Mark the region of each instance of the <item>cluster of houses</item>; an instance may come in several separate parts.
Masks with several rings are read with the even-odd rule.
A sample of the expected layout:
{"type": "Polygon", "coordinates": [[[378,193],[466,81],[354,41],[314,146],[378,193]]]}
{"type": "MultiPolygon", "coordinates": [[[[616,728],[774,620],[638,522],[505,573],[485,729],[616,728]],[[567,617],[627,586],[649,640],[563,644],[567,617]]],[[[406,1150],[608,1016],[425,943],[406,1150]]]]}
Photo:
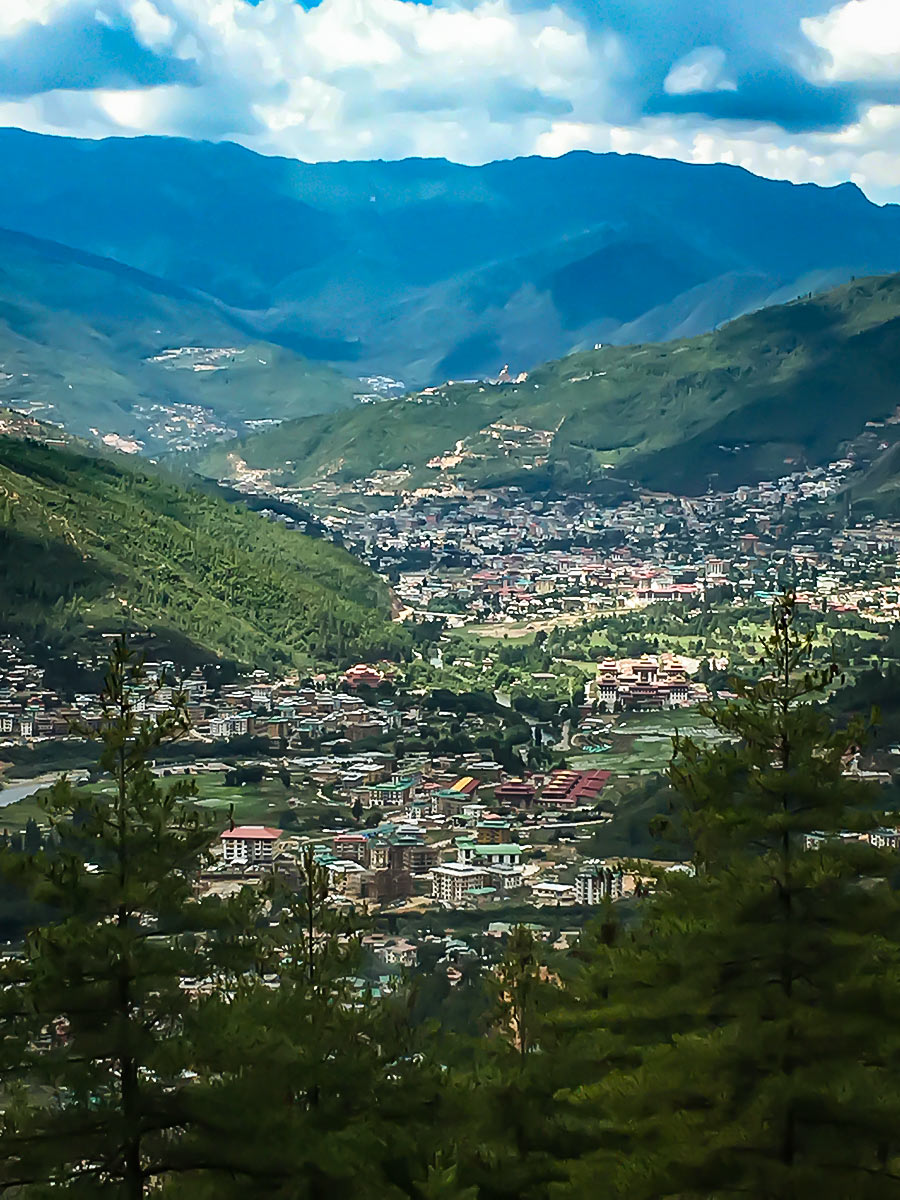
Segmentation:
{"type": "MultiPolygon", "coordinates": [[[[173,661],[146,661],[143,682],[129,685],[130,699],[136,711],[149,717],[167,711],[176,696],[183,696],[195,739],[216,743],[246,736],[264,737],[277,742],[342,738],[354,742],[383,737],[416,719],[400,712],[392,700],[381,699],[369,704],[358,692],[364,685],[373,689],[390,677],[390,669],[361,664],[348,670],[335,686],[329,687],[322,675],[305,684],[272,678],[266,671],[256,670],[234,682],[212,683],[199,667],[183,674],[173,661]]],[[[99,693],[83,692],[65,698],[45,684],[45,670],[30,660],[18,638],[0,635],[0,736],[27,741],[66,737],[85,728],[97,728],[102,716],[99,693]]]]}
{"type": "MultiPolygon", "coordinates": [[[[386,502],[382,510],[357,512],[337,502],[336,484],[327,480],[313,486],[318,506],[328,509],[324,524],[340,533],[344,542],[392,579],[395,594],[410,612],[446,613],[451,624],[547,620],[639,608],[649,604],[701,600],[713,588],[730,583],[738,597],[773,591],[783,570],[799,576],[811,600],[836,611],[861,611],[886,620],[900,617],[899,580],[884,580],[876,569],[879,555],[900,551],[900,523],[868,518],[856,527],[827,506],[882,445],[878,429],[871,429],[845,459],[803,470],[790,463],[784,476],[726,492],[710,491],[695,498],[637,492],[611,506],[589,496],[552,500],[516,488],[472,489],[459,484],[398,492],[397,481],[375,476],[346,486],[386,502]]],[[[303,501],[307,496],[286,491],[285,498],[303,501]]]]}
{"type": "MultiPolygon", "coordinates": [[[[446,787],[418,776],[400,776],[368,788],[382,798],[390,788],[391,817],[368,828],[346,829],[314,843],[315,860],[327,871],[330,892],[337,899],[385,904],[418,896],[451,908],[476,905],[526,889],[535,903],[575,903],[593,905],[621,897],[634,883],[618,869],[578,859],[576,877],[564,883],[555,877],[559,867],[530,844],[532,832],[542,827],[533,810],[540,809],[550,821],[572,809],[591,810],[610,777],[609,771],[557,771],[531,778],[510,802],[508,781],[500,781],[481,798],[481,780],[465,775],[446,787]],[[502,806],[506,815],[493,811],[490,805],[502,806]]],[[[281,864],[289,871],[292,858],[280,852],[294,838],[280,830],[249,824],[228,829],[222,833],[221,867],[241,874],[281,864]]]]}

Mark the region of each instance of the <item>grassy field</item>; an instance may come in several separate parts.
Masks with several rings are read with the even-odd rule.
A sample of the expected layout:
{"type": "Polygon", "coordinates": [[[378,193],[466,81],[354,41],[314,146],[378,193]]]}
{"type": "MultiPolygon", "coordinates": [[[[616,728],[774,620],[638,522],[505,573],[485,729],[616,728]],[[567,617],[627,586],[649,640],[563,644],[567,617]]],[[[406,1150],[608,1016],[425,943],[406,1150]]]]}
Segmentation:
{"type": "MultiPolygon", "coordinates": [[[[353,826],[349,806],[327,801],[315,789],[292,787],[287,790],[278,778],[240,785],[225,784],[225,772],[205,772],[192,777],[196,787],[196,798],[187,802],[192,806],[211,815],[218,826],[226,827],[232,807],[235,824],[262,824],[285,828],[286,832],[315,836],[323,827],[337,827],[342,820],[348,827],[353,826]]],[[[40,794],[36,793],[24,799],[0,808],[0,830],[19,831],[32,818],[46,827],[47,821],[40,802],[40,794]]],[[[83,785],[83,790],[102,795],[113,793],[113,786],[109,778],[83,785]]]]}
{"type": "Polygon", "coordinates": [[[576,769],[600,769],[613,771],[615,775],[631,776],[663,771],[671,758],[673,734],[692,735],[699,740],[715,740],[715,732],[710,722],[691,710],[668,712],[618,714],[610,717],[610,726],[597,736],[597,741],[611,744],[608,751],[591,754],[574,754],[569,757],[570,765],[576,769]]]}

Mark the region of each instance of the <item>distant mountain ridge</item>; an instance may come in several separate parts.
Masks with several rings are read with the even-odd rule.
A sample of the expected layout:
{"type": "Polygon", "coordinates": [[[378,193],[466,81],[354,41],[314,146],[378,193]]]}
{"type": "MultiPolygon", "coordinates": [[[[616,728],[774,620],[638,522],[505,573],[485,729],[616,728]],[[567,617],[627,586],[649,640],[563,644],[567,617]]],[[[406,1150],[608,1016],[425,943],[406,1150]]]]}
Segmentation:
{"type": "Polygon", "coordinates": [[[0,228],[0,403],[21,408],[85,436],[92,429],[146,441],[153,450],[151,407],[155,405],[201,405],[240,429],[242,420],[311,414],[351,404],[359,385],[326,366],[309,362],[290,350],[262,341],[258,334],[216,300],[177,282],[161,279],[113,260],[16,231],[0,228]],[[200,352],[192,355],[171,353],[191,346],[200,352]]]}
{"type": "Polygon", "coordinates": [[[233,319],[268,340],[358,374],[387,372],[414,385],[493,374],[507,361],[517,370],[597,342],[625,343],[696,335],[742,313],[863,275],[900,269],[900,206],[874,206],[852,183],[830,188],[766,180],[734,167],[578,151],[557,159],[525,158],[472,167],[431,159],[310,164],[260,156],[238,146],[158,138],[83,141],[1,130],[5,185],[0,196],[0,224],[125,263],[161,279],[214,296],[233,319]]]}
{"type": "Polygon", "coordinates": [[[633,485],[688,494],[782,475],[803,465],[827,462],[872,419],[884,420],[900,406],[900,275],[863,279],[823,294],[746,315],[713,332],[689,340],[586,350],[540,366],[518,384],[457,383],[362,407],[338,417],[321,416],[285,423],[276,431],[213,446],[201,456],[200,469],[215,478],[235,478],[248,469],[268,471],[270,482],[306,485],[322,480],[349,481],[383,471],[397,473],[407,487],[452,482],[481,486],[514,485],[536,491],[597,492],[633,485]]]}

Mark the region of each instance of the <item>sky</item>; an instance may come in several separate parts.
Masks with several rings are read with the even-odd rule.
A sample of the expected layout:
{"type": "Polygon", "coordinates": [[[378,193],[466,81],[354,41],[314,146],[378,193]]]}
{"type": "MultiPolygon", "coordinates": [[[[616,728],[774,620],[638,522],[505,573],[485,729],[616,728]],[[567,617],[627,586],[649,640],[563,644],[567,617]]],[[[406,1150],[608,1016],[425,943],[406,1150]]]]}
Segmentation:
{"type": "Polygon", "coordinates": [[[877,202],[900,202],[900,0],[486,0],[106,0],[0,0],[0,125],[82,137],[157,134],[235,141],[257,151],[310,160],[438,156],[469,164],[528,154],[555,156],[574,149],[632,152],[699,162],[733,162],[763,176],[829,184],[852,180],[877,202]]]}

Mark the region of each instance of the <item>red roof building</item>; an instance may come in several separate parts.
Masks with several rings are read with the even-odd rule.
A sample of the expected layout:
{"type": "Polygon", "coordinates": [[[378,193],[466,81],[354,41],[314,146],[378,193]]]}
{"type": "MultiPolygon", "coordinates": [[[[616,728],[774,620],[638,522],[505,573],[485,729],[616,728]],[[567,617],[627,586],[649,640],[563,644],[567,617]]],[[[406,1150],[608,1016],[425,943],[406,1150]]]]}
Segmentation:
{"type": "Polygon", "coordinates": [[[280,830],[258,825],[253,826],[240,826],[225,831],[221,834],[224,861],[229,864],[241,865],[270,864],[273,860],[273,846],[281,835],[280,830]]]}
{"type": "Polygon", "coordinates": [[[365,865],[367,858],[367,850],[368,840],[365,835],[353,832],[337,835],[334,840],[334,851],[340,859],[353,861],[365,865]]]}
{"type": "Polygon", "coordinates": [[[343,678],[346,684],[354,689],[364,685],[376,689],[387,677],[381,671],[374,667],[366,664],[357,664],[346,671],[343,678]]]}
{"type": "Polygon", "coordinates": [[[611,771],[595,770],[587,771],[561,770],[551,774],[541,793],[541,802],[556,807],[572,807],[595,804],[611,776],[611,771]]]}
{"type": "Polygon", "coordinates": [[[511,807],[522,808],[531,807],[535,801],[535,789],[533,785],[521,780],[510,780],[497,785],[494,790],[494,797],[497,802],[511,807]]]}

